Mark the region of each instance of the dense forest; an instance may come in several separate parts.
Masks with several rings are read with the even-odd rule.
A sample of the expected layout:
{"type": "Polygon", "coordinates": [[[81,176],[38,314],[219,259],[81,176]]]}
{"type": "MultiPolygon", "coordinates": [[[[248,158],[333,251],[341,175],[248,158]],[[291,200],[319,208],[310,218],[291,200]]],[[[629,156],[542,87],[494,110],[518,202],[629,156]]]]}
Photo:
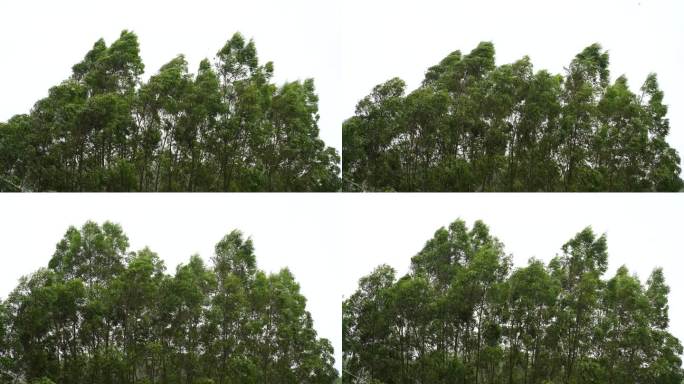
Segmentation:
{"type": "Polygon", "coordinates": [[[0,383],[117,384],[146,384],[317,383],[333,384],[339,377],[333,366],[333,349],[328,340],[317,338],[306,303],[292,274],[286,269],[269,275],[257,269],[252,242],[234,230],[216,244],[212,266],[206,266],[199,256],[192,256],[187,264],[178,265],[173,276],[166,274],[163,261],[148,248],[135,252],[128,251],[128,239],[119,226],[108,222],[101,225],[89,221],[80,230],[71,226],[59,243],[47,267],[21,279],[18,285],[5,301],[0,301],[0,383]]]}
{"type": "Polygon", "coordinates": [[[181,54],[171,60],[146,82],[140,80],[144,70],[136,34],[125,31],[108,47],[103,40],[97,41],[81,62],[73,66],[72,75],[60,84],[50,89],[47,97],[37,102],[29,114],[13,116],[7,123],[0,122],[0,191],[335,191],[341,188],[338,152],[319,139],[317,97],[312,80],[289,82],[277,87],[271,81],[274,71],[273,63],[260,64],[253,41],[246,42],[240,34],[235,34],[217,53],[215,62],[201,61],[196,75],[189,73],[187,60],[181,54]]]}
{"type": "Polygon", "coordinates": [[[655,74],[649,74],[638,94],[632,93],[625,76],[620,76],[611,85],[609,77],[609,55],[597,44],[587,47],[572,60],[564,75],[555,75],[543,70],[535,72],[528,56],[511,64],[496,66],[494,46],[483,41],[467,56],[456,50],[427,71],[421,86],[405,96],[405,83],[398,77],[376,87],[357,104],[355,115],[343,123],[343,168],[344,190],[353,191],[680,191],[684,185],[680,177],[680,159],[678,153],[665,142],[669,129],[667,110],[655,74]]]}
{"type": "Polygon", "coordinates": [[[510,255],[506,255],[502,243],[490,234],[488,227],[479,221],[470,229],[459,219],[447,228],[440,228],[419,253],[412,258],[410,272],[397,280],[391,267],[383,265],[359,281],[359,289],[343,303],[343,383],[502,384],[608,384],[682,384],[684,377],[681,365],[682,347],[679,340],[668,332],[668,289],[661,269],[654,270],[645,285],[623,265],[609,280],[603,277],[607,269],[608,256],[606,236],[597,237],[590,228],[586,228],[562,246],[562,252],[546,264],[532,258],[526,267],[513,268],[510,255]]]}

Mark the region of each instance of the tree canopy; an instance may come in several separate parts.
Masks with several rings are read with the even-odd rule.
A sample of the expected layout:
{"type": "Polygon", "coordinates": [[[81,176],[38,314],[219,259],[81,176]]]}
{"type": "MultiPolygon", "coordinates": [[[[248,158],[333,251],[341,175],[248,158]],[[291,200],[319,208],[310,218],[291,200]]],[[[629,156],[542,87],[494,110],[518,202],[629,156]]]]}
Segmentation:
{"type": "Polygon", "coordinates": [[[274,274],[267,274],[257,269],[252,241],[244,238],[238,230],[229,233],[217,243],[211,267],[195,254],[187,263],[177,266],[174,276],[166,274],[164,264],[157,254],[147,248],[134,252],[129,251],[128,239],[119,226],[108,222],[101,225],[88,221],[81,229],[70,227],[57,246],[48,266],[22,278],[14,291],[0,305],[0,383],[152,384],[310,383],[333,384],[339,377],[333,366],[333,349],[329,341],[318,337],[298,284],[290,271],[286,269],[274,274]]]}
{"type": "Polygon", "coordinates": [[[623,265],[612,278],[603,278],[607,270],[608,254],[606,236],[596,236],[591,228],[584,229],[562,246],[561,253],[546,264],[532,258],[527,266],[514,268],[500,241],[491,235],[487,226],[479,221],[470,229],[459,219],[446,228],[440,228],[411,261],[411,271],[398,280],[392,267],[382,265],[360,280],[358,290],[343,302],[343,383],[430,383],[587,384],[618,383],[633,384],[656,383],[681,384],[684,379],[681,363],[682,347],[679,340],[668,332],[668,289],[661,269],[654,270],[645,285],[623,265]]]}
{"type": "Polygon", "coordinates": [[[528,56],[510,64],[496,66],[494,45],[483,41],[466,56],[456,50],[427,71],[420,87],[405,96],[406,84],[397,77],[377,86],[357,104],[355,115],[343,123],[343,174],[345,190],[446,191],[680,191],[684,185],[680,177],[680,156],[666,141],[669,130],[666,107],[655,73],[648,76],[638,93],[633,93],[623,75],[610,84],[608,53],[595,43],[575,56],[563,75],[555,75],[543,70],[535,72],[528,56]]]}
{"type": "Polygon", "coordinates": [[[50,89],[47,97],[37,102],[29,114],[17,115],[0,125],[0,191],[28,190],[33,191],[335,191],[340,189],[339,156],[335,148],[327,147],[319,137],[317,97],[312,79],[276,85],[271,82],[274,71],[273,63],[259,64],[254,42],[237,33],[218,51],[213,64],[205,58],[193,76],[183,55],[173,58],[145,83],[141,79],[144,70],[136,35],[124,30],[118,39],[108,47],[102,39],[97,41],[81,62],[74,64],[70,78],[50,89]]]}

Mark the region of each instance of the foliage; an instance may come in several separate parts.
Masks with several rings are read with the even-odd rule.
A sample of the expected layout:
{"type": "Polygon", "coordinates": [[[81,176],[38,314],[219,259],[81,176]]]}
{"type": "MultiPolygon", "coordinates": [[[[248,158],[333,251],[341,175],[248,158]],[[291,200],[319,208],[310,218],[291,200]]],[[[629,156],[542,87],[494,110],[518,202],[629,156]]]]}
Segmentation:
{"type": "Polygon", "coordinates": [[[666,107],[654,73],[648,76],[638,95],[631,91],[624,75],[609,83],[609,55],[597,44],[589,46],[574,58],[563,77],[543,70],[534,73],[529,57],[497,67],[494,62],[494,46],[484,41],[467,56],[456,50],[427,71],[422,86],[405,96],[406,85],[402,80],[395,78],[377,86],[357,104],[355,115],[343,123],[343,170],[345,190],[448,191],[679,191],[684,185],[680,177],[680,157],[665,141],[669,131],[666,107]]]}
{"type": "Polygon", "coordinates": [[[339,377],[333,366],[333,348],[328,340],[317,337],[306,303],[292,274],[286,269],[269,275],[257,269],[251,240],[234,231],[227,235],[217,244],[212,267],[207,267],[199,256],[192,256],[187,264],[178,265],[174,276],[166,275],[163,261],[148,248],[135,252],[128,251],[128,239],[119,226],[108,222],[102,226],[89,221],[79,230],[71,226],[59,243],[48,267],[22,278],[18,286],[4,302],[0,300],[0,378],[7,383],[159,383],[170,384],[291,383],[332,384],[339,377]]]}
{"type": "Polygon", "coordinates": [[[532,258],[526,267],[514,269],[500,242],[490,234],[486,225],[479,221],[470,229],[459,219],[447,228],[440,228],[411,261],[411,272],[397,280],[391,267],[382,265],[360,280],[358,290],[343,303],[343,381],[349,383],[514,383],[537,384],[661,383],[680,384],[684,378],[681,362],[682,347],[678,339],[668,332],[668,289],[661,269],[655,269],[645,285],[624,266],[609,280],[602,279],[607,267],[607,242],[605,236],[597,237],[590,228],[584,229],[562,247],[562,254],[552,259],[548,265],[532,258]]]}
{"type": "Polygon", "coordinates": [[[187,62],[182,54],[170,61],[145,83],[140,79],[144,69],[136,35],[124,30],[119,39],[108,47],[103,40],[97,41],[82,61],[74,66],[71,77],[50,90],[47,97],[37,102],[29,114],[13,116],[7,123],[0,123],[0,191],[32,190],[37,191],[334,191],[340,189],[339,157],[335,149],[326,146],[318,137],[318,100],[312,80],[290,82],[277,86],[271,82],[274,70],[271,62],[259,64],[254,43],[237,33],[218,51],[214,65],[205,59],[200,64],[196,75],[189,74],[187,62]]]}

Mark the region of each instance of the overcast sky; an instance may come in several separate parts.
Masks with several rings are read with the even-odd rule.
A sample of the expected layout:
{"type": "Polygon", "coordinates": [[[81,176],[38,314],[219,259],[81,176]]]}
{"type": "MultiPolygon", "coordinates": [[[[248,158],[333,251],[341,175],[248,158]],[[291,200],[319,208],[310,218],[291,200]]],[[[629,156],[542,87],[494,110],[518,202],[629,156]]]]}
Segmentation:
{"type": "Polygon", "coordinates": [[[342,116],[352,116],[357,101],[369,93],[374,86],[396,76],[405,80],[409,91],[415,89],[421,82],[428,67],[436,64],[453,50],[467,54],[482,41],[494,42],[497,65],[511,63],[528,54],[536,70],[544,69],[561,74],[576,54],[594,42],[600,43],[610,54],[611,80],[625,73],[633,92],[639,89],[650,72],[655,72],[665,95],[664,103],[668,104],[672,131],[667,141],[684,156],[684,70],[684,51],[681,46],[684,39],[684,3],[680,0],[664,1],[648,0],[508,1],[502,0],[456,1],[422,0],[346,0],[343,9],[343,63],[342,116]]]}
{"type": "Polygon", "coordinates": [[[89,219],[101,223],[107,220],[120,224],[129,238],[132,251],[148,246],[164,260],[169,273],[174,273],[177,265],[188,261],[191,255],[197,253],[209,263],[216,243],[234,228],[253,239],[258,268],[270,272],[278,272],[281,268],[288,267],[299,283],[319,336],[330,339],[335,349],[336,369],[341,370],[341,282],[338,264],[342,258],[338,244],[341,240],[340,223],[329,209],[334,206],[332,195],[300,194],[96,194],[3,194],[0,199],[0,298],[6,298],[21,277],[47,265],[58,242],[71,224],[79,227],[89,219]]]}
{"type": "Polygon", "coordinates": [[[681,277],[682,267],[682,220],[684,216],[684,194],[504,194],[387,194],[345,195],[340,214],[345,241],[340,242],[344,259],[341,272],[343,296],[348,297],[356,290],[360,278],[370,273],[377,265],[386,264],[396,268],[398,278],[409,271],[410,258],[416,254],[441,226],[447,226],[458,218],[464,219],[470,229],[475,220],[482,219],[490,228],[490,232],[504,243],[506,253],[512,254],[515,267],[525,266],[529,258],[535,257],[546,262],[561,252],[560,247],[586,226],[591,226],[597,234],[607,234],[609,270],[604,278],[610,278],[621,265],[626,265],[631,273],[636,273],[644,284],[654,267],[662,267],[671,291],[669,296],[671,332],[684,343],[684,281],[681,277]]]}

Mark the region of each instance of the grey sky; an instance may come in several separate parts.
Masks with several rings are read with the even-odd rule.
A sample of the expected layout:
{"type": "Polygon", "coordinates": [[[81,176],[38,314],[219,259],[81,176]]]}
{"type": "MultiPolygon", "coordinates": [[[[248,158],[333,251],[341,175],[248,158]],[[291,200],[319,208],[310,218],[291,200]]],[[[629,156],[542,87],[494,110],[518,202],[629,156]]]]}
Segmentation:
{"type": "Polygon", "coordinates": [[[274,61],[276,83],[313,78],[319,95],[320,135],[326,144],[341,149],[340,125],[343,118],[337,99],[341,69],[338,22],[335,7],[325,2],[309,0],[269,1],[212,1],[200,0],[186,1],[172,0],[163,2],[124,0],[114,2],[99,0],[67,0],[58,2],[46,0],[0,1],[0,54],[2,64],[0,74],[0,121],[5,121],[15,114],[27,113],[36,101],[46,96],[49,88],[60,83],[71,74],[71,67],[82,59],[96,40],[102,37],[110,45],[124,29],[132,30],[138,35],[146,79],[178,54],[185,54],[191,72],[195,74],[200,61],[205,57],[213,59],[215,54],[234,33],[239,31],[247,38],[254,38],[261,63],[274,61]]]}
{"type": "Polygon", "coordinates": [[[649,72],[657,72],[660,85],[664,91],[671,121],[669,143],[684,155],[684,73],[681,69],[684,62],[684,52],[681,48],[684,37],[684,1],[629,0],[529,1],[483,0],[477,1],[407,0],[347,0],[342,10],[344,31],[342,41],[343,62],[342,115],[352,116],[356,102],[371,91],[372,87],[393,77],[399,77],[406,81],[408,90],[412,90],[420,84],[427,69],[456,49],[468,54],[480,41],[492,41],[495,47],[497,65],[510,63],[528,54],[536,70],[544,69],[560,74],[578,52],[596,41],[610,52],[611,80],[626,73],[631,90],[638,91],[649,72]]]}
{"type": "Polygon", "coordinates": [[[340,284],[338,263],[343,257],[336,245],[341,241],[339,221],[328,209],[333,206],[332,195],[286,194],[61,194],[3,194],[0,198],[0,235],[0,298],[6,298],[21,277],[47,265],[56,245],[71,224],[79,227],[88,220],[102,222],[109,220],[120,224],[130,240],[131,250],[138,250],[147,245],[164,260],[169,273],[173,274],[177,265],[188,261],[191,255],[197,253],[207,262],[213,254],[214,245],[231,230],[238,229],[253,239],[258,267],[268,272],[276,272],[285,267],[289,268],[300,285],[302,294],[307,298],[307,309],[311,312],[318,335],[330,339],[335,349],[336,369],[341,369],[341,319],[340,284]]]}
{"type": "Polygon", "coordinates": [[[532,256],[547,262],[560,251],[562,245],[585,227],[590,225],[597,234],[607,233],[609,270],[604,277],[612,277],[619,266],[625,265],[644,282],[655,267],[662,267],[671,291],[669,296],[671,332],[684,342],[684,280],[680,276],[682,268],[682,219],[684,215],[684,194],[514,194],[396,194],[346,195],[340,217],[345,241],[341,242],[344,259],[341,272],[343,294],[347,297],[356,290],[358,279],[368,274],[379,264],[388,264],[396,269],[399,277],[408,272],[411,257],[416,254],[441,226],[446,226],[460,217],[471,227],[478,218],[489,225],[491,233],[504,243],[506,252],[513,255],[514,267],[524,266],[532,256]]]}

